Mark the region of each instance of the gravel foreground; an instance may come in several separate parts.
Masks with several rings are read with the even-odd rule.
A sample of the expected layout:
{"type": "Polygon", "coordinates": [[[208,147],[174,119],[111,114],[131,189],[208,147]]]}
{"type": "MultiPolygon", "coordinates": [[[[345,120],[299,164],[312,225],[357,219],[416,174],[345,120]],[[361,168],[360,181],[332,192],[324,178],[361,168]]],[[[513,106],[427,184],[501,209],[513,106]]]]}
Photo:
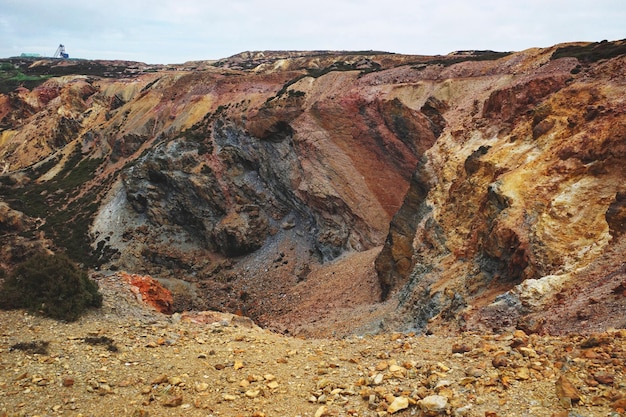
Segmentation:
{"type": "Polygon", "coordinates": [[[102,285],[105,306],[73,323],[62,323],[18,311],[0,312],[0,416],[294,416],[440,416],[626,416],[626,330],[616,330],[589,336],[575,335],[555,337],[517,332],[504,334],[468,334],[452,337],[392,333],[335,340],[291,338],[261,329],[246,318],[211,312],[159,315],[138,302],[120,281],[102,285]]]}

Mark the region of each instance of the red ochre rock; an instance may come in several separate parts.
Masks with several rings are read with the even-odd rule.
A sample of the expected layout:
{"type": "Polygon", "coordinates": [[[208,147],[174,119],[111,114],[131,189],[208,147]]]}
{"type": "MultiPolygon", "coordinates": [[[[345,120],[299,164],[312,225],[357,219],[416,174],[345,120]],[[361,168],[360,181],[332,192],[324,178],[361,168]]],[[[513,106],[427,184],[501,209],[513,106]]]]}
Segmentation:
{"type": "Polygon", "coordinates": [[[153,307],[158,311],[164,314],[173,314],[173,298],[171,292],[150,276],[146,276],[121,272],[120,275],[124,280],[130,284],[131,291],[134,293],[139,300],[153,307]]]}

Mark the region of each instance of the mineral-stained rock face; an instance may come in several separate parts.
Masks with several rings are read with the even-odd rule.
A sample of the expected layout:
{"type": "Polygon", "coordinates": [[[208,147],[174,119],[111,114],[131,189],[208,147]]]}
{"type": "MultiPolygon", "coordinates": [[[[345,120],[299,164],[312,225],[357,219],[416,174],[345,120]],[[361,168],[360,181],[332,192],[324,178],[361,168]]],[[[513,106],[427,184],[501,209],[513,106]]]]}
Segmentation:
{"type": "MultiPolygon", "coordinates": [[[[463,131],[455,127],[447,130],[426,154],[415,175],[403,206],[394,217],[386,244],[376,263],[385,294],[399,291],[404,317],[410,325],[421,329],[454,318],[465,318],[457,323],[461,328],[480,326],[528,326],[529,321],[540,322],[533,330],[567,331],[583,319],[575,312],[554,314],[555,295],[576,286],[576,298],[588,298],[600,279],[590,272],[601,263],[608,274],[603,277],[616,283],[623,279],[623,260],[614,258],[615,248],[623,248],[623,197],[625,182],[626,119],[625,114],[623,69],[616,69],[625,62],[623,56],[585,69],[583,75],[575,70],[577,63],[566,58],[552,61],[535,70],[525,72],[519,81],[515,77],[500,81],[495,88],[475,95],[483,111],[463,120],[463,131]]],[[[595,317],[596,322],[606,321],[618,327],[626,324],[622,319],[595,317]]],[[[594,321],[590,313],[584,319],[594,321]]]]}
{"type": "Polygon", "coordinates": [[[155,280],[149,276],[144,276],[133,274],[122,273],[118,273],[118,276],[130,285],[131,290],[139,300],[154,308],[156,310],[163,314],[172,314],[173,299],[170,291],[165,288],[155,280]]]}
{"type": "MultiPolygon", "coordinates": [[[[295,56],[294,61],[280,68],[253,67],[254,71],[231,70],[238,65],[219,62],[221,69],[204,63],[202,72],[182,67],[173,72],[165,70],[115,78],[77,75],[54,78],[29,91],[23,89],[2,97],[2,156],[4,171],[2,194],[7,203],[30,218],[41,217],[40,231],[87,264],[128,270],[165,279],[183,279],[194,287],[180,286],[173,291],[180,308],[212,308],[273,317],[278,309],[288,314],[296,305],[285,307],[276,302],[319,266],[350,253],[371,250],[383,243],[391,217],[400,205],[418,159],[432,145],[446,123],[439,112],[445,105],[432,99],[422,112],[422,97],[403,100],[386,77],[381,82],[366,76],[371,70],[401,66],[413,58],[386,54],[374,58],[326,53],[315,57],[295,56]]],[[[243,57],[232,57],[233,64],[243,57]]]]}
{"type": "MultiPolygon", "coordinates": [[[[331,329],[337,320],[330,312],[351,305],[355,328],[369,325],[423,329],[452,324],[452,328],[519,326],[555,331],[550,319],[540,315],[556,296],[586,302],[585,290],[595,285],[596,297],[612,291],[621,279],[624,227],[625,93],[623,44],[618,42],[530,50],[512,54],[473,52],[437,57],[320,52],[246,53],[216,62],[152,68],[130,63],[69,64],[60,74],[29,90],[22,88],[0,97],[0,179],[7,247],[35,231],[39,242],[49,238],[84,264],[151,275],[169,285],[176,309],[218,309],[250,315],[260,323],[295,332],[306,323],[331,329]]],[[[610,325],[582,308],[580,313],[563,310],[560,317],[583,317],[599,326],[610,325]]],[[[41,61],[21,69],[25,72],[57,71],[55,62],[41,61]]],[[[610,308],[624,305],[616,299],[610,308]]]]}

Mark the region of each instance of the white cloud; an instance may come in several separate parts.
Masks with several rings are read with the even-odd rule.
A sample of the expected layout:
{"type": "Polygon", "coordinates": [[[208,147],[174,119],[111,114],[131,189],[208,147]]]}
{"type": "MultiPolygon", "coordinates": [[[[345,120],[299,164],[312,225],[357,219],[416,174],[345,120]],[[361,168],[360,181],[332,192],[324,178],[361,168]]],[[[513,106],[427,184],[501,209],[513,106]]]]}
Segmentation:
{"type": "Polygon", "coordinates": [[[546,46],[565,41],[616,39],[625,38],[626,4],[623,0],[538,0],[516,1],[477,0],[472,2],[457,0],[424,1],[381,0],[319,0],[300,3],[281,0],[89,0],[0,0],[3,4],[0,19],[0,56],[18,55],[22,52],[37,52],[51,55],[60,43],[64,43],[71,56],[96,59],[131,59],[155,63],[171,63],[199,59],[216,59],[246,50],[267,49],[330,49],[359,50],[372,49],[403,53],[428,54],[444,54],[454,50],[469,49],[519,50],[535,46],[546,46]]]}

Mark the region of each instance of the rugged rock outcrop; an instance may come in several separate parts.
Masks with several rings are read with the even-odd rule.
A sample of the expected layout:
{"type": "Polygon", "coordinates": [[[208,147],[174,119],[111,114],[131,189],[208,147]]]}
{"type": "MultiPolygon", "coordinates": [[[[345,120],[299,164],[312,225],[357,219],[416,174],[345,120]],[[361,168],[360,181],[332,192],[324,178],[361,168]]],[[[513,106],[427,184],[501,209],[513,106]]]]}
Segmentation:
{"type": "Polygon", "coordinates": [[[431,328],[455,318],[455,326],[462,328],[519,326],[536,331],[570,331],[580,326],[581,321],[621,327],[624,319],[605,314],[585,314],[578,305],[568,312],[561,305],[570,302],[611,305],[610,310],[624,302],[609,294],[610,287],[616,287],[623,278],[623,259],[614,255],[624,249],[620,231],[623,220],[624,165],[626,138],[623,93],[623,70],[616,69],[625,62],[623,56],[581,70],[578,61],[565,58],[548,62],[517,77],[503,80],[492,90],[486,89],[474,96],[482,110],[464,120],[464,130],[446,130],[436,144],[428,151],[415,176],[403,205],[392,221],[386,245],[377,261],[377,269],[386,292],[399,291],[404,318],[411,317],[407,324],[420,329],[431,328]],[[606,270],[604,275],[593,272],[599,268],[606,270]],[[598,294],[608,297],[599,302],[598,294]],[[603,279],[604,290],[597,289],[603,279]]]}
{"type": "Polygon", "coordinates": [[[171,292],[164,287],[150,276],[145,276],[121,272],[116,274],[129,285],[131,290],[138,300],[152,307],[157,311],[163,314],[173,314],[173,298],[171,292]]]}
{"type": "MultiPolygon", "coordinates": [[[[605,315],[555,309],[562,300],[584,301],[613,291],[623,279],[625,122],[624,117],[624,42],[577,44],[503,54],[479,50],[436,57],[376,53],[308,52],[250,52],[219,61],[153,68],[131,63],[80,64],[36,85],[0,95],[0,194],[6,208],[4,227],[13,228],[6,247],[35,233],[40,242],[49,239],[88,266],[149,274],[171,287],[175,309],[215,309],[249,315],[260,323],[285,330],[307,332],[307,324],[336,331],[337,311],[355,313],[354,328],[434,329],[520,326],[538,331],[559,331],[555,321],[577,326],[585,316],[589,327],[623,326],[605,315]]],[[[16,70],[36,74],[59,72],[58,63],[11,61],[16,70]]],[[[617,297],[605,309],[622,308],[625,301],[617,297]]]]}

